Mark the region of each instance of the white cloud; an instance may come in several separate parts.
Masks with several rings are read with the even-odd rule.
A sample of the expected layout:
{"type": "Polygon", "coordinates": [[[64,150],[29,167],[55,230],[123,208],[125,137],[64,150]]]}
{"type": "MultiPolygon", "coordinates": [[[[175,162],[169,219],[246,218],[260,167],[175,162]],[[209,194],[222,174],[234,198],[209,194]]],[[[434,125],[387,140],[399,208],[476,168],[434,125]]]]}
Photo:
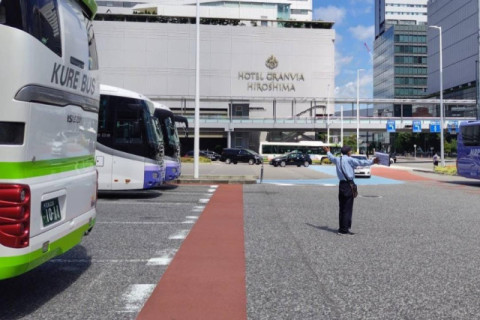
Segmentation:
{"type": "MultiPolygon", "coordinates": [[[[360,73],[359,81],[360,98],[371,98],[373,94],[372,89],[373,82],[371,70],[366,71],[360,73]]],[[[352,75],[353,81],[350,81],[345,84],[341,86],[337,86],[335,89],[335,98],[356,98],[357,94],[357,90],[356,73],[352,75]]]]}
{"type": "Polygon", "coordinates": [[[375,30],[373,25],[369,26],[357,25],[359,26],[351,27],[350,26],[349,30],[357,40],[365,41],[373,39],[375,30]]]}
{"type": "Polygon", "coordinates": [[[352,56],[342,56],[342,54],[337,51],[336,50],[335,59],[335,76],[339,75],[340,74],[343,67],[348,65],[352,62],[354,57],[352,56]]]}
{"type": "Polygon", "coordinates": [[[319,7],[314,9],[314,19],[318,19],[326,21],[331,21],[338,25],[342,23],[343,19],[345,18],[346,12],[345,8],[338,7],[332,6],[328,6],[326,7],[319,7]]]}

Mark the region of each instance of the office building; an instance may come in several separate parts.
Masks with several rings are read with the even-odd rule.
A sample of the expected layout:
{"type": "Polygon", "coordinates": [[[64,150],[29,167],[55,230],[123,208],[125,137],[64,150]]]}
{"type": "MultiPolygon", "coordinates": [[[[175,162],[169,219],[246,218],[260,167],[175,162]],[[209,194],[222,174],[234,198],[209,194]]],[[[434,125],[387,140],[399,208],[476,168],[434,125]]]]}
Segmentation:
{"type": "MultiPolygon", "coordinates": [[[[444,99],[477,99],[476,86],[479,55],[478,28],[478,0],[457,0],[453,1],[445,0],[430,0],[428,4],[428,13],[429,25],[434,25],[442,28],[443,81],[444,99]]],[[[431,28],[428,31],[428,81],[427,94],[431,97],[439,97],[440,83],[439,38],[439,30],[431,28]]],[[[445,116],[455,116],[476,117],[476,107],[452,106],[445,109],[445,116]]]]}
{"type": "MultiPolygon", "coordinates": [[[[402,98],[417,99],[426,96],[427,80],[427,40],[426,36],[427,26],[427,0],[408,0],[394,1],[376,0],[375,29],[376,34],[374,46],[374,98],[402,98]]],[[[408,117],[415,116],[424,116],[429,112],[422,107],[417,108],[411,105],[376,105],[376,114],[383,116],[408,117]]]]}

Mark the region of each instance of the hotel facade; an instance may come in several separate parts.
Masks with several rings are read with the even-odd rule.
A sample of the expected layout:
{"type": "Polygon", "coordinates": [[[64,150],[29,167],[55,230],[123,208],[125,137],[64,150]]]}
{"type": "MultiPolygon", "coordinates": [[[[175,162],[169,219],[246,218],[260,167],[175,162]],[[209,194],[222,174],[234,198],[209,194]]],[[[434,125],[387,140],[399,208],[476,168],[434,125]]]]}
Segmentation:
{"type": "MultiPolygon", "coordinates": [[[[201,6],[200,43],[200,114],[202,118],[220,119],[249,118],[301,118],[334,113],[334,105],[328,101],[334,90],[334,79],[335,33],[330,22],[282,20],[277,5],[266,18],[255,16],[249,10],[231,9],[201,6]]],[[[102,83],[136,91],[170,107],[175,113],[188,116],[194,114],[195,82],[195,58],[196,39],[195,6],[155,6],[138,4],[130,8],[130,14],[109,12],[97,15],[94,25],[99,57],[101,64],[100,74],[102,83]]],[[[213,149],[218,146],[257,148],[260,140],[282,138],[282,133],[277,130],[269,132],[252,132],[237,130],[233,132],[212,129],[206,130],[201,129],[201,148],[213,149]]]]}

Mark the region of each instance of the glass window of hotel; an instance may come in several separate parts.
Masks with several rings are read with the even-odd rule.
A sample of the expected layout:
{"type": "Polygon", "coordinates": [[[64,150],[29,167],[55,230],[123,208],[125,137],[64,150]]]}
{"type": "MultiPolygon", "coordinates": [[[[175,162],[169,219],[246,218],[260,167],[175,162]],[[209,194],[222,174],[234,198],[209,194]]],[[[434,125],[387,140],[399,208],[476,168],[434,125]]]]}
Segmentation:
{"type": "Polygon", "coordinates": [[[62,52],[61,47],[61,38],[58,16],[57,0],[4,0],[0,2],[0,23],[25,31],[33,36],[58,55],[61,56],[62,52]]]}

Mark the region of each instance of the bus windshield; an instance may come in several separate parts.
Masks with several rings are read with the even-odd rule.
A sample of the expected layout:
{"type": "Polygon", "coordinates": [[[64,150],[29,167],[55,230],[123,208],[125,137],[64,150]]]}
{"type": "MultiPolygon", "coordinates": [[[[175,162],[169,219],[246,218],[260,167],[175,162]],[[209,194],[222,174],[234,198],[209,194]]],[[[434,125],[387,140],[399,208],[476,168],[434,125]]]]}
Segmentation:
{"type": "Polygon", "coordinates": [[[98,135],[97,139],[99,143],[117,150],[152,159],[159,159],[161,156],[158,146],[163,144],[162,136],[151,115],[148,107],[145,101],[131,98],[106,95],[102,95],[99,117],[99,122],[98,135]]]}
{"type": "Polygon", "coordinates": [[[474,121],[472,122],[465,122],[460,124],[457,140],[457,174],[464,177],[471,178],[480,179],[480,121],[474,121]]]}

